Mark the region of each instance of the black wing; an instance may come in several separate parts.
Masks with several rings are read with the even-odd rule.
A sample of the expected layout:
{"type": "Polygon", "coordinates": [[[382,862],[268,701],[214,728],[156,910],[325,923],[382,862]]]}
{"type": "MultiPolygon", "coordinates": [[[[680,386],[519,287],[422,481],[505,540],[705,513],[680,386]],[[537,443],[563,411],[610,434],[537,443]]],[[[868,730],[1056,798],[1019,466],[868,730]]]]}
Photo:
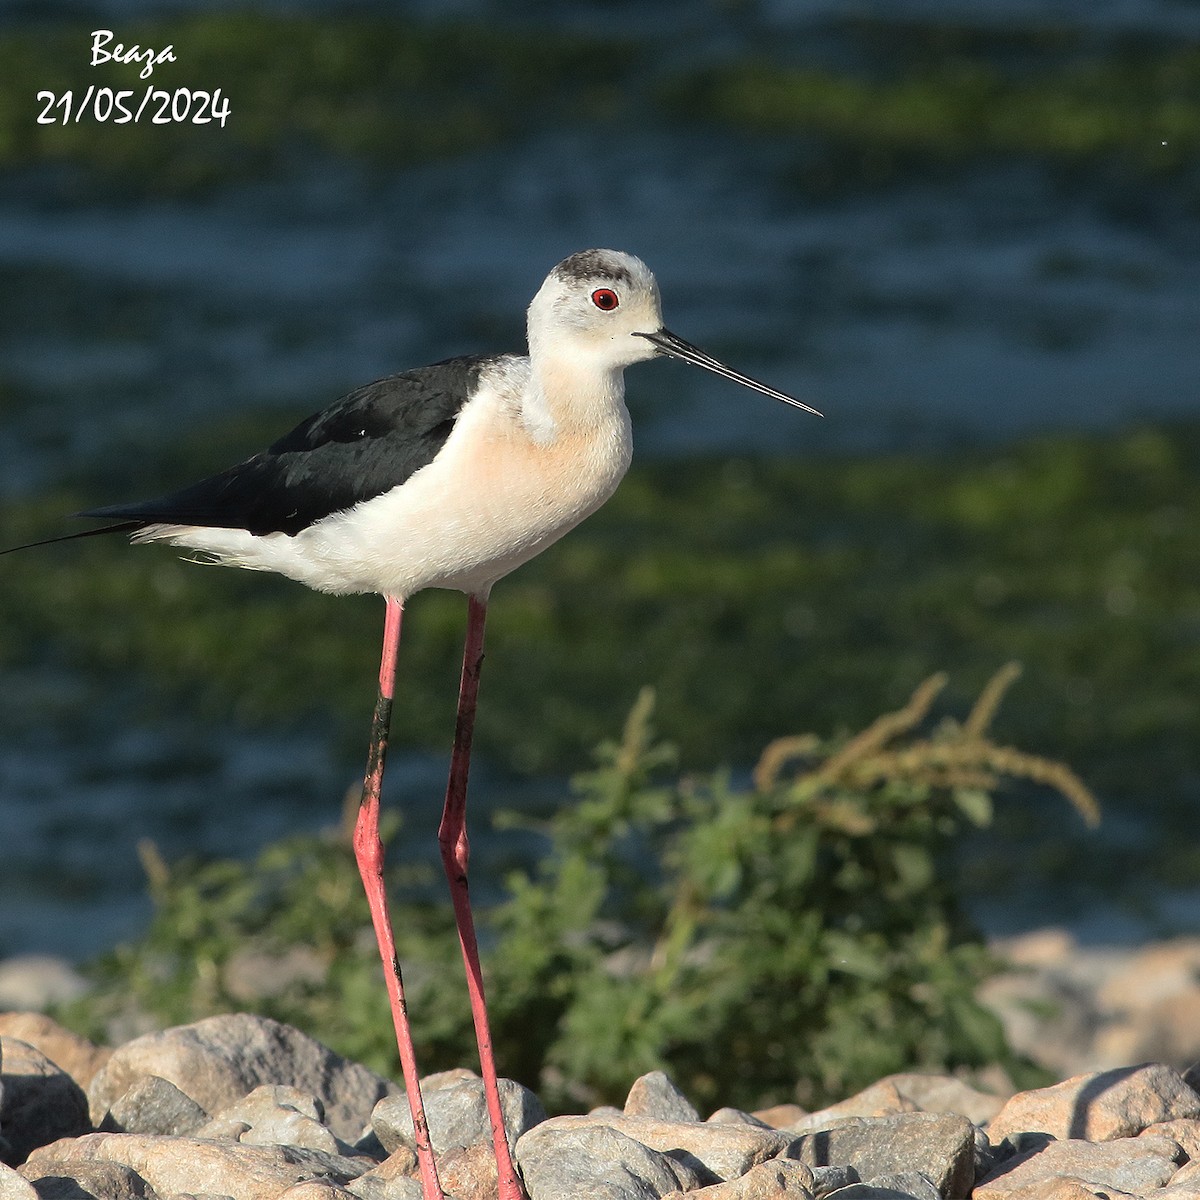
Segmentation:
{"type": "Polygon", "coordinates": [[[120,520],[119,530],[159,523],[245,529],[257,535],[278,532],[294,535],[324,517],[392,490],[432,461],[446,441],[489,356],[457,358],[384,378],[354,391],[325,410],[310,417],[264,451],[231,468],[174,493],[148,501],[90,509],[77,516],[120,520]]]}

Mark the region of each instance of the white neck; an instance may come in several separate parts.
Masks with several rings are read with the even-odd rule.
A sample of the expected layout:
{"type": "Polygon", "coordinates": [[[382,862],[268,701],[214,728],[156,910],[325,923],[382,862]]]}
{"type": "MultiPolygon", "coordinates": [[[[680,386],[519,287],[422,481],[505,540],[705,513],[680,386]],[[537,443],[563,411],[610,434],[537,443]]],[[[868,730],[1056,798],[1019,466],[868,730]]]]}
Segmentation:
{"type": "Polygon", "coordinates": [[[529,383],[522,400],[522,419],[534,441],[545,446],[565,435],[570,436],[609,424],[624,406],[624,387],[623,368],[575,354],[556,356],[543,353],[532,359],[529,383]]]}

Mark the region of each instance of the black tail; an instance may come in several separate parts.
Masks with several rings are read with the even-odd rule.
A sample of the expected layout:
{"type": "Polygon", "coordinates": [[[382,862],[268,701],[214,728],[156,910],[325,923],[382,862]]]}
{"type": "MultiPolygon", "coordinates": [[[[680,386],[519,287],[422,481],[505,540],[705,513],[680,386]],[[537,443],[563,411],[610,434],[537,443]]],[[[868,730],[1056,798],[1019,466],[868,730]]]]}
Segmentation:
{"type": "Polygon", "coordinates": [[[111,533],[132,533],[144,527],[147,522],[137,521],[127,521],[121,523],[48,538],[0,550],[0,556],[18,551],[51,544],[111,533]]]}

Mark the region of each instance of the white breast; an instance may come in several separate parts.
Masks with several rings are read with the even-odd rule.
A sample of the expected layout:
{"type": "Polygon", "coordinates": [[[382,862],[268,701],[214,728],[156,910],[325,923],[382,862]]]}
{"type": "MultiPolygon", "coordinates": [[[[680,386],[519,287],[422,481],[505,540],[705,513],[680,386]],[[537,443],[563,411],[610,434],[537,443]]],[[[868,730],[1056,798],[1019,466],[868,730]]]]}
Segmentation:
{"type": "Polygon", "coordinates": [[[163,540],[202,551],[222,564],[278,572],[324,592],[376,592],[403,599],[427,587],[455,589],[483,596],[498,579],[528,560],[595,511],[612,494],[629,466],[633,444],[619,374],[611,385],[572,408],[577,419],[565,420],[553,405],[527,415],[528,385],[514,394],[511,379],[482,380],[480,391],[464,408],[439,456],[396,489],[317,522],[293,537],[285,534],[253,535],[246,531],[172,526],[151,527],[138,536],[144,540],[163,540]]]}

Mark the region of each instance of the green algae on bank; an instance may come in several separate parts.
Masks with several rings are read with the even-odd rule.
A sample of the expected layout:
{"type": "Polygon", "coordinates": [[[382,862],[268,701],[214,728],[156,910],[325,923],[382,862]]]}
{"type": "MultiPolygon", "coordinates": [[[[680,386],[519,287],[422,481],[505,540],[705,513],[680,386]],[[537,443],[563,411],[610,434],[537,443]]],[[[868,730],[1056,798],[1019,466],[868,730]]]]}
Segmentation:
{"type": "MultiPolygon", "coordinates": [[[[1194,734],[1200,690],[1200,427],[1145,428],[1111,437],[1048,437],[951,458],[910,456],[814,461],[688,461],[636,467],[610,504],[557,546],[496,587],[479,740],[484,754],[522,773],[568,768],[613,725],[643,683],[657,687],[666,733],[696,765],[748,761],[767,738],[798,727],[852,726],[906,694],[918,679],[947,665],[964,691],[979,687],[1001,661],[1022,660],[1027,674],[1005,729],[1031,748],[1067,758],[1101,791],[1150,796],[1167,808],[1184,805],[1183,781],[1200,771],[1194,734]]],[[[364,682],[372,677],[382,610],[374,598],[326,598],[283,580],[232,571],[200,571],[167,551],[103,541],[47,548],[5,560],[0,661],[50,653],[153,677],[167,692],[195,693],[208,708],[260,720],[332,714],[355,745],[364,722],[364,682]]],[[[401,716],[408,742],[440,747],[451,720],[463,617],[461,597],[432,592],[414,600],[404,648],[401,716]]],[[[7,509],[2,540],[9,544],[62,529],[63,516],[95,498],[78,493],[51,495],[7,509]]]]}
{"type": "Polygon", "coordinates": [[[1200,49],[1148,49],[1136,57],[1105,57],[1034,74],[1008,75],[985,61],[956,58],[883,79],[810,67],[787,66],[763,60],[727,63],[672,82],[666,92],[666,102],[691,120],[710,121],[758,132],[824,139],[897,154],[921,154],[943,160],[959,160],[997,154],[1019,154],[1071,162],[1100,161],[1116,154],[1127,168],[1162,174],[1191,165],[1200,142],[1200,49]]]}
{"type": "Polygon", "coordinates": [[[1110,164],[1144,175],[1189,170],[1200,142],[1200,49],[1161,38],[1089,40],[1082,32],[1060,29],[970,30],[941,21],[831,21],[815,28],[811,39],[780,37],[767,53],[748,29],[723,55],[665,59],[653,40],[479,22],[430,22],[382,14],[314,15],[234,11],[128,22],[117,31],[124,44],[173,48],[175,57],[143,81],[136,64],[90,64],[92,22],[40,22],[0,31],[0,165],[73,164],[115,188],[169,194],[282,171],[316,150],[389,170],[468,153],[544,129],[606,123],[617,133],[631,122],[663,121],[800,138],[855,155],[866,164],[917,158],[958,161],[996,153],[1033,156],[1055,162],[1110,164]],[[114,118],[57,121],[55,106],[69,90],[76,101],[90,88],[133,89],[135,105],[146,88],[219,90],[230,114],[224,123],[117,124],[114,118]]]}

